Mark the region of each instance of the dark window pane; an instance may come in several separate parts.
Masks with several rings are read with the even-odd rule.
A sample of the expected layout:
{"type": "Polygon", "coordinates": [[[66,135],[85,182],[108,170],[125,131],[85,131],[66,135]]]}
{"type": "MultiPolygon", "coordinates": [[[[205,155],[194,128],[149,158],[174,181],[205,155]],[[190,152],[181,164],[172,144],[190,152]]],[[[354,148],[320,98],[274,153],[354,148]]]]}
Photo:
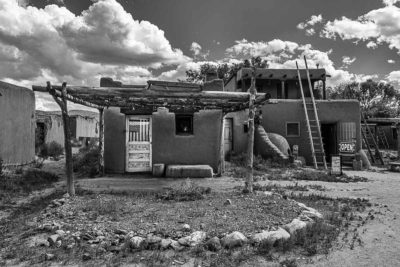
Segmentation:
{"type": "Polygon", "coordinates": [[[180,134],[182,135],[189,134],[193,134],[193,115],[184,115],[176,114],[175,122],[176,124],[176,134],[180,134]]]}
{"type": "Polygon", "coordinates": [[[286,127],[287,136],[298,136],[300,135],[299,124],[300,123],[288,123],[287,122],[286,127]]]}

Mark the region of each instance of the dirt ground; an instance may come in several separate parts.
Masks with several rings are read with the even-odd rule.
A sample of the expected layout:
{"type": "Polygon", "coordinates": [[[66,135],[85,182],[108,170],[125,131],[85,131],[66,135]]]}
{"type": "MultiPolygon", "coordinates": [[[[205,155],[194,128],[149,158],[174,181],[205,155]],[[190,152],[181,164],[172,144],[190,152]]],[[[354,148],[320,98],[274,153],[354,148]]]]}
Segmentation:
{"type": "MultiPolygon", "coordinates": [[[[351,249],[347,247],[338,248],[333,251],[327,256],[317,256],[312,259],[313,264],[305,264],[309,266],[400,266],[400,174],[378,169],[374,171],[344,171],[348,176],[359,176],[368,178],[369,182],[347,183],[336,183],[312,181],[258,181],[260,185],[275,183],[281,185],[287,185],[297,183],[300,185],[320,185],[326,188],[324,192],[317,191],[313,193],[325,194],[332,197],[344,197],[365,198],[369,199],[374,206],[375,215],[375,219],[358,228],[362,244],[351,249]]],[[[80,180],[78,183],[82,188],[89,189],[96,191],[111,190],[119,191],[155,189],[161,189],[172,186],[183,181],[177,179],[131,178],[125,177],[121,179],[114,177],[107,177],[105,178],[80,180]]],[[[206,186],[210,186],[215,190],[225,191],[242,184],[242,180],[225,177],[220,178],[208,179],[199,179],[195,180],[199,185],[206,186]]]]}

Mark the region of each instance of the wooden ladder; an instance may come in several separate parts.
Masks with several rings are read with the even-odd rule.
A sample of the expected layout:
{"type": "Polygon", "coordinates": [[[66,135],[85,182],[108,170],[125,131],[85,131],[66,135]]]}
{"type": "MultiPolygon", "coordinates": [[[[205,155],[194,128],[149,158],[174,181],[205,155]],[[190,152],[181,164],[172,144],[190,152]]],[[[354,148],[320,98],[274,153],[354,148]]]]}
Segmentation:
{"type": "Polygon", "coordinates": [[[321,134],[320,122],[319,121],[317,108],[312,89],[311,81],[306,58],[304,55],[304,58],[308,82],[311,99],[312,101],[306,100],[303,88],[301,76],[299,68],[296,61],[296,65],[302,99],[306,119],[307,129],[309,137],[314,167],[316,169],[320,168],[327,169],[327,165],[325,156],[324,147],[321,134]]]}
{"type": "Polygon", "coordinates": [[[379,160],[382,165],[384,165],[384,162],[381,154],[379,150],[379,147],[375,138],[374,134],[371,130],[365,118],[365,116],[363,113],[361,114],[364,127],[361,127],[361,130],[364,143],[367,149],[371,159],[372,163],[376,163],[376,159],[375,156],[373,152],[373,148],[375,150],[379,160]]]}
{"type": "Polygon", "coordinates": [[[378,126],[377,129],[378,133],[377,134],[384,149],[389,149],[389,144],[385,133],[382,129],[382,128],[378,126]]]}

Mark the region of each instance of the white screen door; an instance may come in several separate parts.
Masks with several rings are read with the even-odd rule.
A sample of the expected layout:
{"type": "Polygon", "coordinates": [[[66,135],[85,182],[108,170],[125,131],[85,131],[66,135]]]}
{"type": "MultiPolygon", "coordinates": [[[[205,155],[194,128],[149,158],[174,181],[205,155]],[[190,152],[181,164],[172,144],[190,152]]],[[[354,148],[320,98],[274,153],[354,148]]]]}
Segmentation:
{"type": "Polygon", "coordinates": [[[128,116],[127,119],[127,134],[126,138],[127,142],[126,153],[126,172],[146,172],[151,171],[152,167],[152,148],[151,141],[152,143],[151,134],[151,116],[128,116]]]}

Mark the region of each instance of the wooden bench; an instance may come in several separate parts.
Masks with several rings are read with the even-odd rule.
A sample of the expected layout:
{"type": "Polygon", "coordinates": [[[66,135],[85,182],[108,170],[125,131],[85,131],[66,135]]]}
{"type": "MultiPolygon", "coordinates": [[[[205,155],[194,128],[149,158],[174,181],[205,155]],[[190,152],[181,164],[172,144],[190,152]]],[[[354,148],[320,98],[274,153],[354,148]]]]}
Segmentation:
{"type": "Polygon", "coordinates": [[[400,172],[400,162],[389,162],[390,170],[391,171],[396,172],[400,172]]]}

